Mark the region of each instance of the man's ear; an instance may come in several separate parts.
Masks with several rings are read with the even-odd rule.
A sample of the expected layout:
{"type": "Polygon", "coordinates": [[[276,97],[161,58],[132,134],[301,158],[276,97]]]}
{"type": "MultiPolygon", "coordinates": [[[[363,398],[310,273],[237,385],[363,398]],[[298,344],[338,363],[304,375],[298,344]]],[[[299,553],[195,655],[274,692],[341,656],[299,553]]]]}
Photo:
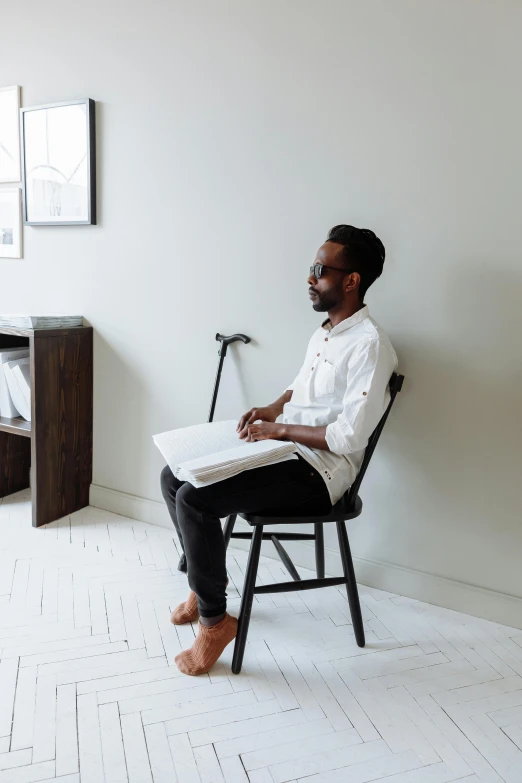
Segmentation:
{"type": "Polygon", "coordinates": [[[357,272],[352,272],[346,280],[345,285],[345,291],[348,292],[356,290],[360,284],[360,274],[357,272]]]}

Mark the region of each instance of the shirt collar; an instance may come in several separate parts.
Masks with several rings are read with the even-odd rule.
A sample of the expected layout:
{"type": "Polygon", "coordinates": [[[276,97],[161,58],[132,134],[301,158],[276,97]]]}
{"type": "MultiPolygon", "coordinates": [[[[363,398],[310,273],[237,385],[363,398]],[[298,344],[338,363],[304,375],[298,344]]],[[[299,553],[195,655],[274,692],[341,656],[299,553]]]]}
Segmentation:
{"type": "Polygon", "coordinates": [[[361,309],[351,316],[342,321],[334,327],[332,325],[328,317],[321,325],[326,331],[336,334],[340,333],[352,327],[361,322],[366,318],[369,317],[369,309],[367,305],[364,305],[361,309]]]}

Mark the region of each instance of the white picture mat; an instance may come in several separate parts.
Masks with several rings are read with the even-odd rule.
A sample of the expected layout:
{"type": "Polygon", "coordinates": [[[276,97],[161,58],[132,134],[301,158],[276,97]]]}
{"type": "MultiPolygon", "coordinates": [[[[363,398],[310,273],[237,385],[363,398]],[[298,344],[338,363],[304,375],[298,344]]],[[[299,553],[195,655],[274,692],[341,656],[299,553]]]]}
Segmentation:
{"type": "Polygon", "coordinates": [[[89,140],[87,122],[87,106],[83,103],[62,106],[38,108],[24,112],[25,185],[26,191],[26,218],[28,222],[62,223],[69,221],[89,221],[89,140]]]}
{"type": "Polygon", "coordinates": [[[20,86],[11,86],[0,88],[0,183],[17,182],[21,181],[20,140],[20,126],[19,121],[20,99],[20,86]]]}
{"type": "Polygon", "coordinates": [[[21,202],[21,188],[6,188],[0,190],[0,258],[22,258],[22,225],[21,202]]]}

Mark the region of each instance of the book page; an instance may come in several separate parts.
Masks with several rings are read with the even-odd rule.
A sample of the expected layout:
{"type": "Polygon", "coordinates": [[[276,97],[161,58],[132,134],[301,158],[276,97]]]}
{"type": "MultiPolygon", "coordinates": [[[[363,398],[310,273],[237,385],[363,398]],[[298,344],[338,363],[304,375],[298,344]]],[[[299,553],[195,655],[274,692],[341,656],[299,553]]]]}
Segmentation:
{"type": "Polygon", "coordinates": [[[246,444],[240,439],[236,430],[237,420],[228,420],[195,425],[177,429],[153,436],[154,442],[173,471],[182,462],[195,459],[246,444]]]}

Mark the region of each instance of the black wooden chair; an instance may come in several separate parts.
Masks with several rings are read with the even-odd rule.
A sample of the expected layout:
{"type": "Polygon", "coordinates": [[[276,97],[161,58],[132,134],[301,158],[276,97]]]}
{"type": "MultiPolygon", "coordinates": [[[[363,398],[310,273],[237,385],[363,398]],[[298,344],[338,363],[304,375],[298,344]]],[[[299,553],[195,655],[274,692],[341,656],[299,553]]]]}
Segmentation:
{"type": "Polygon", "coordinates": [[[342,585],[346,585],[349,605],[356,641],[359,647],[365,647],[365,638],[359,598],[345,522],[360,516],[362,509],[362,502],[358,494],[360,486],[394,401],[402,387],[404,376],[393,373],[389,386],[391,398],[387,409],[369,440],[358,476],[348,491],[332,508],[328,515],[295,517],[273,511],[269,514],[240,513],[240,517],[244,519],[254,528],[254,532],[232,532],[238,514],[230,515],[225,522],[224,531],[225,542],[227,547],[231,539],[251,539],[251,543],[240,608],[238,630],[233,657],[232,670],[236,675],[241,671],[248,631],[254,595],[259,594],[312,589],[342,585]],[[271,540],[293,581],[255,587],[262,540],[271,540]],[[288,554],[280,541],[314,540],[317,578],[302,580],[288,554]],[[323,523],[336,522],[343,573],[342,577],[325,578],[324,538],[323,523]],[[314,534],[283,532],[263,533],[264,526],[277,524],[314,524],[314,534]]]}

